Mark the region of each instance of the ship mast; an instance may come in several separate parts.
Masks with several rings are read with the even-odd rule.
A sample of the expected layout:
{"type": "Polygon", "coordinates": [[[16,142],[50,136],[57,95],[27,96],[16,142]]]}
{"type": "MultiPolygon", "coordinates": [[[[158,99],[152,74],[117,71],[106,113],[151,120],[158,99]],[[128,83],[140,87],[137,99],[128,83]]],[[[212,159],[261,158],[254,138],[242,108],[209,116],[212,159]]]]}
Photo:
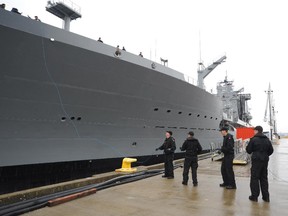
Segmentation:
{"type": "Polygon", "coordinates": [[[266,110],[265,108],[264,120],[266,123],[267,119],[267,112],[269,109],[269,119],[268,124],[270,127],[270,138],[272,141],[273,135],[273,134],[277,134],[276,120],[274,100],[273,99],[273,90],[271,90],[271,86],[269,82],[269,86],[267,91],[264,92],[267,94],[266,110]]]}
{"type": "Polygon", "coordinates": [[[46,10],[56,16],[63,20],[63,29],[67,31],[71,30],[70,29],[70,22],[78,18],[81,18],[81,13],[80,15],[81,8],[70,0],[62,0],[52,1],[52,0],[47,2],[46,10]]]}
{"type": "Polygon", "coordinates": [[[216,61],[214,62],[206,68],[205,67],[202,62],[199,62],[198,75],[198,87],[203,88],[201,89],[205,89],[204,82],[204,78],[210,74],[214,69],[226,59],[226,56],[224,56],[222,57],[216,61]]]}

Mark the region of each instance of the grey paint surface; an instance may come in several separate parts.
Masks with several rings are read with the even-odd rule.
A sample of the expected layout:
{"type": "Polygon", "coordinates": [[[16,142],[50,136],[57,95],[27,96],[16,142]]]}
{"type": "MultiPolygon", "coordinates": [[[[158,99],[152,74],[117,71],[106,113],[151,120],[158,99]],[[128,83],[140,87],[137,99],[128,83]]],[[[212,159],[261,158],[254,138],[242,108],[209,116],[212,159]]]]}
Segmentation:
{"type": "Polygon", "coordinates": [[[217,97],[186,82],[183,74],[171,69],[155,63],[156,69],[151,68],[152,61],[124,51],[120,58],[114,56],[115,48],[81,36],[5,11],[0,11],[0,59],[1,63],[0,80],[0,166],[96,159],[157,154],[153,149],[163,143],[165,130],[173,130],[178,147],[182,144],[189,130],[193,130],[205,149],[208,149],[211,142],[221,142],[221,136],[217,130],[221,119],[221,103],[217,97]]]}

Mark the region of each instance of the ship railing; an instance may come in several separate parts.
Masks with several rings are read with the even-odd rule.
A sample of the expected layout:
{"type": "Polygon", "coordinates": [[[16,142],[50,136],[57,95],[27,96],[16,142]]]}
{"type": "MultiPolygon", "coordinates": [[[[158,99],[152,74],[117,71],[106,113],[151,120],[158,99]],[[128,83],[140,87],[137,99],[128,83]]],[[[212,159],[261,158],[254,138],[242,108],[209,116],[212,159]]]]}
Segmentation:
{"type": "MultiPolygon", "coordinates": [[[[246,146],[247,146],[250,139],[246,139],[244,140],[240,139],[236,139],[234,143],[234,152],[235,156],[234,160],[237,159],[235,160],[245,161],[245,164],[249,163],[250,159],[251,161],[251,157],[246,151],[246,146]]],[[[210,145],[211,160],[213,161],[220,160],[224,157],[223,152],[222,154],[221,149],[222,143],[215,143],[211,142],[210,145]]]]}
{"type": "Polygon", "coordinates": [[[221,144],[220,142],[216,143],[212,142],[210,144],[210,150],[211,158],[212,162],[214,160],[218,160],[222,158],[223,156],[222,152],[221,151],[221,144]]]}
{"type": "Polygon", "coordinates": [[[251,157],[246,151],[246,146],[247,146],[250,139],[244,139],[244,140],[240,138],[235,141],[234,148],[234,152],[235,156],[234,160],[239,160],[247,162],[245,164],[249,163],[251,159],[251,157]]]}
{"type": "Polygon", "coordinates": [[[195,79],[188,75],[185,75],[184,73],[184,80],[189,83],[193,85],[195,85],[195,79]]]}

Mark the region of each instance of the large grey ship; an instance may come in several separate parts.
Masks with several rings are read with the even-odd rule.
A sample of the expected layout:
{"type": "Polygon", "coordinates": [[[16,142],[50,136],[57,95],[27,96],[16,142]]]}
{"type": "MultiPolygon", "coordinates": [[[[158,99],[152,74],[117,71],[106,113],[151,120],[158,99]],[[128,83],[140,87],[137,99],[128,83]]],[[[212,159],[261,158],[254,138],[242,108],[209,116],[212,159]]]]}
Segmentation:
{"type": "MultiPolygon", "coordinates": [[[[187,82],[183,74],[165,66],[126,51],[117,52],[115,47],[34,20],[9,11],[0,9],[0,61],[1,65],[0,76],[0,187],[0,194],[32,187],[88,176],[95,173],[108,171],[119,167],[123,157],[134,157],[138,159],[138,163],[147,164],[162,162],[162,157],[154,148],[163,143],[165,130],[172,130],[178,146],[182,144],[189,130],[193,130],[206,151],[212,142],[222,142],[218,129],[223,119],[223,107],[221,98],[187,82]]],[[[177,149],[176,158],[183,157],[177,149]]]]}

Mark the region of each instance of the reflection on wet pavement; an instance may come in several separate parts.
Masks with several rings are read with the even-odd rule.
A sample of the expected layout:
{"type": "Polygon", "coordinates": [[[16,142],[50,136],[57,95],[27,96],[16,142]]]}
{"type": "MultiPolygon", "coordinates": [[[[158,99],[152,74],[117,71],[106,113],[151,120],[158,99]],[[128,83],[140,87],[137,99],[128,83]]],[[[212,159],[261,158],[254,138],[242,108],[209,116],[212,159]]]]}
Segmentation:
{"type": "Polygon", "coordinates": [[[274,153],[270,156],[269,167],[268,166],[269,176],[269,180],[274,180],[288,183],[288,171],[287,167],[288,163],[288,139],[280,139],[280,144],[278,145],[273,145],[274,149],[274,153]]]}
{"type": "Polygon", "coordinates": [[[161,175],[149,178],[139,181],[102,190],[93,195],[50,208],[48,207],[26,214],[32,216],[58,216],[67,215],[71,216],[88,215],[113,215],[122,216],[126,215],[141,216],[151,216],[155,215],[176,216],[196,215],[205,216],[261,216],[278,216],[287,215],[288,193],[287,187],[288,173],[287,169],[288,151],[288,139],[280,139],[280,145],[274,145],[275,152],[271,157],[269,168],[269,189],[271,202],[267,203],[262,200],[260,195],[258,202],[252,202],[247,199],[250,194],[250,189],[249,185],[250,179],[250,164],[245,166],[241,165],[235,165],[234,170],[236,178],[237,190],[229,190],[218,187],[222,180],[220,169],[221,162],[217,162],[207,159],[199,162],[198,176],[199,186],[194,188],[191,181],[191,176],[187,186],[181,185],[183,168],[179,168],[175,170],[175,179],[161,179],[161,175]]]}

